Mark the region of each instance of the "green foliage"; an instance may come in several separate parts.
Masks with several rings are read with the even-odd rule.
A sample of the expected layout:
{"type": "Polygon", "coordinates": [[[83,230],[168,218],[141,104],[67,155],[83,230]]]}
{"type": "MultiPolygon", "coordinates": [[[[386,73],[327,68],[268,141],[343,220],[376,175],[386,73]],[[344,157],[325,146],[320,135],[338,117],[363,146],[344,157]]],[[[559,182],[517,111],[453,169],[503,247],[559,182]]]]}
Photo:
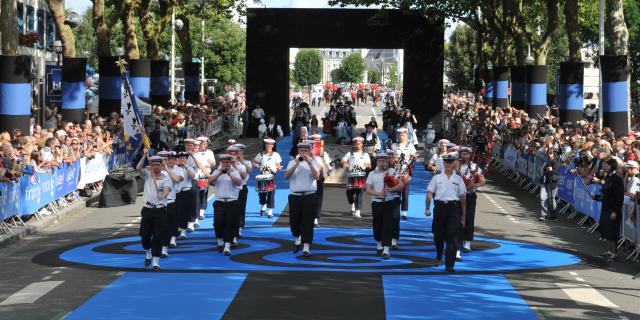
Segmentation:
{"type": "Polygon", "coordinates": [[[341,63],[340,70],[342,80],[346,82],[354,83],[358,83],[362,81],[364,76],[365,66],[364,60],[359,53],[353,53],[343,59],[341,63]]]}
{"type": "Polygon", "coordinates": [[[402,86],[401,80],[399,77],[396,66],[392,66],[389,71],[388,77],[389,79],[388,86],[394,89],[397,89],[402,86]]]}
{"type": "Polygon", "coordinates": [[[476,61],[476,33],[471,27],[464,25],[458,25],[452,33],[448,43],[445,47],[446,70],[446,74],[450,81],[456,88],[469,90],[473,89],[474,73],[474,65],[476,61]]]}
{"type": "Polygon", "coordinates": [[[75,37],[76,52],[78,56],[83,57],[85,50],[88,54],[88,58],[87,65],[97,66],[96,45],[96,36],[92,24],[92,18],[93,16],[91,7],[89,8],[80,16],[81,22],[76,28],[72,29],[75,37]]]}
{"type": "Polygon", "coordinates": [[[343,82],[343,75],[340,68],[336,69],[335,69],[330,72],[331,81],[334,83],[338,83],[343,82]]]}
{"type": "Polygon", "coordinates": [[[321,82],[322,66],[322,58],[319,50],[313,49],[300,49],[296,55],[294,65],[295,81],[301,86],[308,86],[320,83],[321,82]]]}
{"type": "Polygon", "coordinates": [[[381,75],[379,70],[373,69],[369,69],[368,72],[368,77],[369,83],[380,83],[381,75]]]}

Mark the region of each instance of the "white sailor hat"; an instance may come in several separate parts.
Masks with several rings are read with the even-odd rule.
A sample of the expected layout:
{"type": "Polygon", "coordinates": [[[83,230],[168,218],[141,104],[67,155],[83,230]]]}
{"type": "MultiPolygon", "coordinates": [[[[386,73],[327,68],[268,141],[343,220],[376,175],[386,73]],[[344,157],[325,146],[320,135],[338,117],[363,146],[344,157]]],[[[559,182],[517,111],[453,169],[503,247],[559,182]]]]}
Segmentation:
{"type": "Polygon", "coordinates": [[[227,142],[228,145],[231,145],[236,143],[236,140],[232,139],[229,139],[227,142]]]}
{"type": "Polygon", "coordinates": [[[221,161],[226,160],[230,160],[234,157],[232,155],[226,154],[222,154],[218,156],[221,161]]]}
{"type": "Polygon", "coordinates": [[[352,140],[354,141],[352,142],[358,142],[356,141],[363,142],[364,140],[365,139],[359,136],[358,137],[354,137],[352,140]]]}
{"type": "Polygon", "coordinates": [[[170,156],[170,152],[168,151],[161,151],[157,152],[157,155],[161,157],[168,157],[170,156]]]}
{"type": "Polygon", "coordinates": [[[380,152],[376,154],[376,158],[379,159],[385,159],[389,157],[390,156],[386,153],[384,152],[380,152]]]}
{"type": "Polygon", "coordinates": [[[470,152],[468,153],[472,152],[472,149],[468,147],[462,146],[464,147],[460,147],[459,150],[459,152],[470,152]]]}
{"type": "Polygon", "coordinates": [[[265,142],[263,143],[271,144],[275,144],[276,141],[275,140],[270,138],[267,138],[263,140],[265,142]]]}
{"type": "Polygon", "coordinates": [[[456,152],[450,152],[443,156],[443,160],[445,161],[450,160],[457,160],[458,158],[458,153],[456,152]]]}
{"type": "Polygon", "coordinates": [[[208,141],[208,138],[204,136],[200,136],[196,139],[199,141],[206,142],[208,141]]]}
{"type": "Polygon", "coordinates": [[[189,157],[189,153],[188,153],[184,151],[180,151],[182,152],[178,152],[177,155],[178,158],[183,157],[189,157]]]}
{"type": "Polygon", "coordinates": [[[395,131],[398,133],[406,133],[407,131],[407,129],[402,127],[400,128],[399,128],[395,131]]]}
{"type": "Polygon", "coordinates": [[[239,143],[237,143],[233,145],[235,147],[239,149],[240,150],[244,150],[246,147],[246,145],[239,143]]]}
{"type": "Polygon", "coordinates": [[[241,150],[234,145],[231,146],[230,146],[225,150],[228,152],[238,152],[241,150]]]}
{"type": "Polygon", "coordinates": [[[628,161],[624,167],[627,168],[639,168],[640,166],[637,162],[633,160],[629,160],[631,161],[628,161]]]}
{"type": "Polygon", "coordinates": [[[455,143],[448,143],[447,146],[447,148],[453,148],[457,146],[455,143]]]}
{"type": "Polygon", "coordinates": [[[297,144],[298,149],[303,148],[311,148],[311,145],[309,143],[305,142],[302,142],[297,144]]]}
{"type": "Polygon", "coordinates": [[[395,153],[393,149],[386,149],[386,153],[389,155],[394,155],[394,153],[395,153]]]}
{"type": "Polygon", "coordinates": [[[438,144],[448,144],[451,142],[447,139],[440,139],[438,142],[438,144]]]}
{"type": "Polygon", "coordinates": [[[164,160],[163,157],[159,156],[153,156],[149,158],[149,161],[152,162],[160,162],[164,160]]]}
{"type": "Polygon", "coordinates": [[[169,156],[172,158],[177,158],[179,157],[178,152],[172,151],[168,152],[171,154],[169,156]]]}
{"type": "Polygon", "coordinates": [[[194,140],[193,144],[198,145],[202,144],[201,143],[201,141],[199,140],[194,140]]]}
{"type": "Polygon", "coordinates": [[[56,135],[61,136],[67,136],[67,135],[66,131],[62,130],[57,130],[56,133],[56,135]]]}
{"type": "Polygon", "coordinates": [[[195,140],[191,138],[188,138],[184,139],[184,141],[185,145],[187,143],[192,143],[192,144],[197,140],[195,140]]]}

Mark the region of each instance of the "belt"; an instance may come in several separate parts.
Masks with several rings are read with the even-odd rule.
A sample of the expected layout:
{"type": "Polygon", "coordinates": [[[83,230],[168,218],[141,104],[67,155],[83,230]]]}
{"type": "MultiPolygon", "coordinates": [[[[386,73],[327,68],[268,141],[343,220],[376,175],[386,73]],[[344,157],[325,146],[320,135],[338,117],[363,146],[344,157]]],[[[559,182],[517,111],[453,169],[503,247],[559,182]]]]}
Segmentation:
{"type": "Polygon", "coordinates": [[[229,202],[236,201],[237,199],[228,198],[224,198],[222,199],[216,199],[216,202],[226,202],[224,203],[229,202]]]}
{"type": "Polygon", "coordinates": [[[144,207],[147,208],[154,209],[158,209],[165,208],[166,206],[161,204],[155,205],[148,202],[147,202],[144,207]]]}
{"type": "Polygon", "coordinates": [[[303,192],[290,192],[291,195],[299,196],[303,196],[316,193],[316,191],[305,191],[303,192]]]}
{"type": "Polygon", "coordinates": [[[191,191],[192,189],[192,187],[187,187],[185,188],[184,188],[180,191],[182,192],[191,191]]]}
{"type": "Polygon", "coordinates": [[[436,203],[447,204],[458,204],[461,202],[458,200],[445,200],[447,201],[439,200],[435,200],[436,203]]]}

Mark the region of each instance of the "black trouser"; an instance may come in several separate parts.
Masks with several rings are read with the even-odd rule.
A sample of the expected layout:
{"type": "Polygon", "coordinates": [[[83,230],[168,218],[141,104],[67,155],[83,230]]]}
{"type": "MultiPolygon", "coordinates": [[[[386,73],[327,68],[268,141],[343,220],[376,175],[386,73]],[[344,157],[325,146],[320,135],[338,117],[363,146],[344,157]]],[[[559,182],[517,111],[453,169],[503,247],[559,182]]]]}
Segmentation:
{"type": "Polygon", "coordinates": [[[317,203],[315,207],[315,219],[319,219],[321,215],[322,205],[323,200],[324,186],[325,178],[323,177],[316,181],[317,185],[316,195],[317,203]]]}
{"type": "Polygon", "coordinates": [[[218,239],[222,238],[225,243],[229,243],[233,241],[234,236],[237,231],[237,226],[239,211],[239,205],[237,200],[228,202],[218,201],[214,202],[214,227],[215,237],[218,239]]]}
{"type": "Polygon", "coordinates": [[[446,243],[445,264],[447,268],[453,268],[458,247],[457,241],[461,222],[460,219],[460,201],[446,203],[439,201],[435,201],[434,214],[432,225],[432,229],[437,253],[437,257],[440,261],[443,252],[445,241],[446,243]]]}
{"type": "Polygon", "coordinates": [[[357,210],[361,210],[362,204],[363,189],[356,188],[358,189],[348,189],[346,190],[346,194],[348,202],[350,205],[355,203],[355,209],[357,210]]]}
{"type": "Polygon", "coordinates": [[[290,194],[288,198],[289,204],[289,215],[290,213],[289,221],[292,234],[295,237],[301,236],[302,243],[307,243],[311,244],[313,240],[315,210],[314,206],[316,205],[316,193],[310,193],[305,195],[296,195],[290,194]]]}
{"type": "Polygon", "coordinates": [[[176,237],[179,235],[178,230],[178,209],[176,203],[172,202],[167,204],[166,217],[166,229],[165,238],[163,242],[163,246],[168,246],[172,237],[176,237]]]}
{"type": "Polygon", "coordinates": [[[399,210],[400,200],[396,197],[395,199],[383,202],[372,202],[373,228],[373,233],[374,239],[378,242],[382,242],[382,246],[391,246],[392,240],[394,237],[394,229],[396,217],[399,222],[399,210]]]}
{"type": "Polygon", "coordinates": [[[407,180],[407,184],[403,190],[403,191],[401,194],[401,210],[406,212],[407,210],[408,212],[409,200],[409,184],[410,180],[407,180]]]}
{"type": "Polygon", "coordinates": [[[200,209],[201,210],[207,210],[208,194],[209,188],[201,189],[198,187],[196,187],[195,198],[195,205],[194,220],[190,221],[195,222],[198,218],[200,209]]]}
{"type": "Polygon", "coordinates": [[[274,199],[275,191],[271,191],[269,192],[265,192],[259,193],[259,203],[261,206],[266,204],[268,209],[273,209],[274,207],[274,199]]]}
{"type": "Polygon", "coordinates": [[[139,234],[141,238],[142,245],[145,250],[151,249],[153,257],[159,257],[161,256],[163,240],[164,240],[166,232],[166,208],[151,208],[143,207],[141,213],[142,218],[140,224],[139,234]]]}
{"type": "Polygon", "coordinates": [[[474,235],[474,223],[475,217],[477,194],[474,192],[466,194],[466,212],[465,225],[462,232],[462,241],[473,241],[474,235]]]}
{"type": "Polygon", "coordinates": [[[237,216],[237,224],[236,222],[237,228],[235,234],[236,237],[240,235],[240,230],[238,229],[245,227],[246,204],[247,202],[248,189],[246,185],[245,184],[241,190],[240,190],[238,199],[239,213],[237,216]]]}
{"type": "Polygon", "coordinates": [[[188,190],[177,193],[176,198],[176,202],[178,209],[178,227],[182,229],[187,229],[188,223],[190,221],[195,221],[195,198],[194,193],[192,189],[188,189],[188,190]]]}

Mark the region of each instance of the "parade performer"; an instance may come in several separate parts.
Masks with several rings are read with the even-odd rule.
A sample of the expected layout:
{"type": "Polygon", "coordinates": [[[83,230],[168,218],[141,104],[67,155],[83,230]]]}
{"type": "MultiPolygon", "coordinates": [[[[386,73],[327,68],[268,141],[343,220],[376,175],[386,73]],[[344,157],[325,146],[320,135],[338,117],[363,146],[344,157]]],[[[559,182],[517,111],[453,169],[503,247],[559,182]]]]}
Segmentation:
{"type": "MultiPolygon", "coordinates": [[[[467,253],[471,252],[471,242],[473,241],[475,224],[475,217],[478,187],[483,185],[485,183],[485,179],[482,173],[482,169],[477,164],[472,161],[471,157],[472,149],[467,147],[461,147],[459,152],[460,156],[460,165],[459,172],[464,182],[467,191],[466,198],[466,217],[463,230],[462,231],[462,242],[461,246],[463,251],[467,253]]],[[[459,262],[461,259],[460,250],[457,250],[456,258],[459,262]]]]}
{"type": "MultiPolygon", "coordinates": [[[[196,152],[193,153],[195,157],[202,165],[204,167],[202,179],[206,178],[211,172],[211,169],[215,167],[216,165],[215,157],[212,151],[208,149],[208,137],[201,136],[197,138],[195,143],[198,148],[196,152]]],[[[201,221],[205,218],[204,213],[207,208],[208,196],[209,188],[201,188],[196,196],[200,200],[196,200],[196,204],[198,212],[198,217],[201,221]]],[[[196,226],[198,223],[196,219],[196,226]]]]}
{"type": "Polygon", "coordinates": [[[226,149],[226,153],[232,156],[230,162],[230,166],[239,173],[240,177],[242,180],[242,184],[238,187],[239,191],[238,200],[238,213],[236,216],[235,214],[236,222],[233,224],[237,227],[234,231],[234,237],[232,243],[233,248],[238,245],[237,238],[239,235],[240,222],[243,220],[242,214],[243,210],[242,203],[242,197],[243,189],[247,189],[245,183],[249,176],[247,173],[247,170],[244,163],[238,158],[238,154],[240,150],[236,145],[232,145],[226,149]]]}
{"type": "Polygon", "coordinates": [[[241,211],[239,218],[239,226],[238,230],[237,237],[242,236],[242,230],[245,226],[246,208],[248,192],[247,183],[250,177],[253,170],[252,163],[244,158],[244,149],[247,147],[243,144],[235,144],[234,146],[239,150],[237,154],[238,161],[243,164],[246,171],[246,176],[243,180],[243,185],[239,195],[239,203],[241,211]]]}
{"type": "Polygon", "coordinates": [[[177,165],[177,153],[172,151],[173,152],[167,153],[168,157],[162,157],[166,160],[163,162],[164,168],[163,173],[169,176],[172,182],[171,191],[167,197],[167,232],[163,244],[161,257],[168,257],[168,247],[176,248],[176,237],[179,235],[178,230],[178,220],[177,193],[181,191],[181,187],[186,175],[186,171],[177,165]]]}
{"type": "Polygon", "coordinates": [[[184,177],[176,195],[176,201],[178,216],[178,223],[179,239],[183,240],[187,238],[186,234],[188,229],[190,220],[193,215],[195,218],[195,199],[193,185],[193,179],[196,175],[196,172],[191,167],[187,165],[187,159],[191,156],[186,151],[178,152],[178,160],[177,165],[183,169],[185,173],[184,177]]]}
{"type": "Polygon", "coordinates": [[[363,149],[363,143],[364,139],[361,137],[357,137],[353,139],[353,150],[347,153],[342,159],[341,163],[342,167],[348,169],[349,177],[346,193],[347,200],[351,208],[352,215],[356,218],[361,218],[360,212],[362,205],[362,198],[363,190],[365,185],[366,177],[365,171],[371,167],[371,161],[368,154],[363,149]]]}
{"type": "MultiPolygon", "coordinates": [[[[151,264],[154,271],[160,270],[159,260],[162,252],[162,242],[165,237],[167,197],[171,190],[173,184],[168,175],[163,174],[162,170],[163,166],[162,164],[163,158],[158,156],[149,157],[149,169],[143,167],[145,161],[147,157],[143,156],[137,165],[136,169],[144,180],[143,207],[141,213],[140,231],[139,232],[143,248],[146,252],[144,264],[146,268],[151,264]]],[[[143,154],[148,155],[149,149],[145,148],[143,154]]]]}
{"type": "Polygon", "coordinates": [[[371,162],[371,169],[367,170],[367,173],[376,168],[376,155],[378,151],[379,151],[381,147],[380,142],[377,135],[374,131],[375,127],[370,124],[366,124],[365,127],[366,131],[361,135],[364,139],[363,143],[365,152],[369,155],[371,162]]]}
{"type": "Polygon", "coordinates": [[[460,225],[465,223],[466,219],[466,195],[467,191],[462,178],[453,171],[457,166],[457,161],[458,157],[457,153],[450,153],[443,158],[445,167],[444,171],[434,176],[430,182],[427,189],[428,190],[425,205],[425,214],[427,217],[431,215],[430,208],[431,200],[435,199],[434,215],[432,223],[432,228],[436,250],[436,259],[439,266],[441,264],[445,241],[446,245],[445,264],[447,272],[455,272],[454,268],[456,253],[458,249],[458,240],[460,225]]]}
{"type": "Polygon", "coordinates": [[[303,255],[306,257],[310,256],[310,246],[313,241],[314,223],[316,199],[317,180],[320,176],[320,168],[317,162],[313,158],[310,152],[310,144],[304,142],[298,144],[299,154],[294,161],[289,161],[284,177],[290,181],[289,207],[290,217],[289,221],[292,234],[295,238],[294,245],[294,253],[298,253],[302,244],[303,255]]]}
{"type": "Polygon", "coordinates": [[[195,154],[197,153],[200,142],[194,139],[186,138],[184,142],[185,149],[189,156],[187,160],[186,167],[187,173],[189,174],[192,185],[191,186],[193,194],[193,199],[189,200],[193,203],[193,210],[187,211],[187,222],[188,220],[186,231],[188,232],[192,232],[199,227],[198,216],[201,204],[201,200],[202,195],[200,195],[203,189],[208,189],[208,184],[205,182],[208,175],[207,170],[197,158],[195,154]]]}
{"type": "Polygon", "coordinates": [[[238,202],[239,192],[242,185],[242,179],[238,170],[232,164],[233,156],[229,154],[223,154],[219,156],[221,164],[212,174],[208,179],[209,184],[216,186],[216,192],[214,206],[214,231],[217,242],[219,252],[224,251],[225,256],[231,256],[231,245],[234,239],[234,235],[237,230],[237,223],[240,210],[238,202]]]}
{"type": "Polygon", "coordinates": [[[388,156],[385,152],[377,155],[378,162],[375,170],[369,173],[366,182],[366,192],[372,196],[373,235],[376,242],[376,255],[382,255],[383,259],[387,259],[391,256],[389,250],[392,245],[392,240],[394,237],[394,229],[396,221],[399,221],[400,207],[400,193],[404,187],[402,180],[395,177],[395,173],[393,168],[388,167],[387,160],[388,156]]]}
{"type": "MultiPolygon", "coordinates": [[[[260,175],[271,175],[271,178],[275,180],[275,176],[278,170],[281,170],[281,158],[279,154],[273,150],[275,145],[275,140],[268,138],[264,140],[264,150],[256,155],[256,156],[253,160],[253,167],[260,169],[260,175]]],[[[262,217],[268,207],[268,218],[272,218],[274,205],[275,189],[273,191],[263,192],[259,193],[259,202],[262,207],[260,214],[262,217]]]]}
{"type": "Polygon", "coordinates": [[[322,140],[320,135],[316,134],[311,136],[314,142],[313,147],[314,152],[313,153],[314,160],[318,163],[320,170],[320,176],[317,181],[317,187],[316,194],[317,204],[315,207],[316,214],[315,215],[314,225],[319,227],[319,220],[321,216],[324,188],[324,182],[326,177],[329,176],[333,169],[331,165],[331,160],[327,152],[324,151],[324,144],[322,140]]]}
{"type": "Polygon", "coordinates": [[[431,157],[427,166],[427,170],[431,171],[434,175],[442,172],[444,169],[443,157],[447,155],[447,146],[449,145],[450,141],[446,139],[440,139],[438,142],[438,149],[436,153],[431,157]]]}
{"type": "Polygon", "coordinates": [[[417,158],[416,155],[416,150],[413,144],[409,142],[407,129],[401,127],[396,130],[398,137],[398,142],[392,145],[392,149],[396,152],[400,151],[400,157],[398,160],[398,174],[404,175],[405,181],[404,189],[401,195],[401,215],[403,220],[407,220],[407,215],[409,204],[409,188],[413,167],[417,158]]]}

